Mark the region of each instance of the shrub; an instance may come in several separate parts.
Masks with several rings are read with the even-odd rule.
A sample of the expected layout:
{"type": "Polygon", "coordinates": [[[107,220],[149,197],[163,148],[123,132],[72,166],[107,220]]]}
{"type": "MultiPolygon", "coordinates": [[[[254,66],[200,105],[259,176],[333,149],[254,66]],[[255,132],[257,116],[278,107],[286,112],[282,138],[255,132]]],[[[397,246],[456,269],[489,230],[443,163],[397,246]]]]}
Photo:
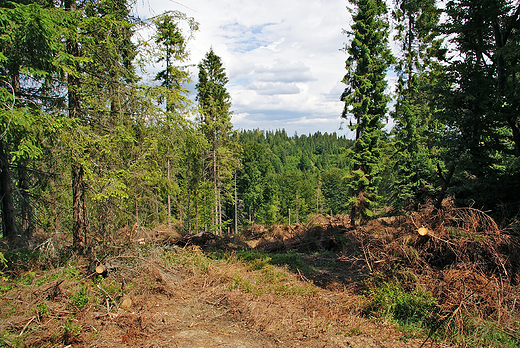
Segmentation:
{"type": "Polygon", "coordinates": [[[409,293],[405,292],[399,284],[384,282],[380,287],[372,289],[369,296],[371,300],[367,309],[367,313],[374,313],[381,317],[389,318],[395,320],[401,327],[412,327],[428,329],[434,328],[438,322],[438,310],[437,301],[430,292],[417,289],[409,293]]]}

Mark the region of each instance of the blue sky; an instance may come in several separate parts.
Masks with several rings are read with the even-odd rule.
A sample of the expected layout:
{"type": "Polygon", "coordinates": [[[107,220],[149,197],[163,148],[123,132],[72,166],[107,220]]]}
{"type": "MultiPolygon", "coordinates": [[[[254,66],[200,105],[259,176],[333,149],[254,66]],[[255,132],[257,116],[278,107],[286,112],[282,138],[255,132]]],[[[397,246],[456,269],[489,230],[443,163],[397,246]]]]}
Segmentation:
{"type": "MultiPolygon", "coordinates": [[[[346,125],[340,117],[343,106],[339,98],[345,86],[341,82],[345,69],[346,54],[341,50],[346,39],[341,30],[349,27],[350,17],[345,0],[218,0],[178,0],[139,0],[134,13],[142,18],[153,16],[168,10],[180,10],[200,23],[200,28],[189,45],[191,53],[191,63],[198,64],[211,46],[221,58],[230,81],[227,86],[232,98],[233,122],[236,129],[258,129],[274,130],[284,128],[288,134],[309,134],[317,131],[353,135],[346,125]]],[[[196,68],[192,77],[196,80],[196,68]]]]}

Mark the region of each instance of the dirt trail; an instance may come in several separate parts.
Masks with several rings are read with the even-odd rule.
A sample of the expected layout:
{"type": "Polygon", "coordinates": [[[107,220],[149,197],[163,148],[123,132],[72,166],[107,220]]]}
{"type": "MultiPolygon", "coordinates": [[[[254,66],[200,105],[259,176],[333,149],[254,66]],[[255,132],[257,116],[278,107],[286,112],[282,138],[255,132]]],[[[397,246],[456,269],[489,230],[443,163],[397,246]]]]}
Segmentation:
{"type": "Polygon", "coordinates": [[[144,303],[140,305],[140,310],[126,311],[104,318],[92,318],[99,323],[102,328],[97,338],[89,347],[228,347],[233,348],[250,347],[275,347],[273,340],[241,327],[239,323],[233,322],[226,317],[226,311],[201,301],[178,301],[178,299],[171,299],[164,295],[157,294],[144,303]]]}
{"type": "MultiPolygon", "coordinates": [[[[200,297],[184,300],[164,294],[156,294],[139,300],[135,307],[128,310],[121,310],[116,314],[91,314],[91,318],[83,318],[99,331],[96,338],[88,347],[212,347],[231,347],[235,348],[248,347],[418,347],[422,341],[418,340],[405,342],[399,339],[400,333],[386,327],[381,327],[358,318],[356,324],[345,332],[340,329],[346,329],[344,325],[332,324],[334,332],[328,332],[322,328],[317,328],[317,324],[308,325],[311,320],[302,321],[300,330],[292,332],[281,332],[274,327],[274,334],[270,329],[250,328],[252,318],[245,314],[243,320],[236,320],[234,313],[247,312],[247,308],[240,308],[228,305],[222,306],[200,297]]],[[[284,323],[275,318],[268,325],[283,327],[284,323]]],[[[260,300],[249,303],[259,307],[267,305],[260,300]]],[[[78,342],[71,347],[79,347],[84,346],[78,342]]],[[[315,316],[316,322],[321,320],[315,316]]],[[[278,312],[283,314],[283,308],[278,312]]]]}
{"type": "MultiPolygon", "coordinates": [[[[149,274],[156,280],[147,289],[142,283],[134,290],[128,292],[133,302],[131,307],[125,310],[121,309],[116,313],[97,313],[89,312],[79,321],[83,328],[92,327],[94,341],[83,336],[89,347],[236,347],[419,347],[424,339],[402,340],[402,333],[387,325],[378,324],[358,316],[348,307],[358,299],[345,291],[321,289],[313,296],[279,296],[272,294],[255,295],[231,289],[222,274],[230,271],[217,264],[210,267],[206,274],[192,273],[189,269],[177,268],[170,271],[151,267],[149,274]]],[[[82,342],[76,342],[76,347],[82,347],[82,342]]]]}

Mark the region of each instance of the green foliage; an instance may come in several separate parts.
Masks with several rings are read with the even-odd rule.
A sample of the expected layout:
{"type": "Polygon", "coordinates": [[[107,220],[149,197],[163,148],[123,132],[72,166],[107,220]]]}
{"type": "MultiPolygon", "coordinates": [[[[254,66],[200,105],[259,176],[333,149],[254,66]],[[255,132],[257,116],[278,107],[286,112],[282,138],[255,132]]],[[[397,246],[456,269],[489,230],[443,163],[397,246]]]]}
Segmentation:
{"type": "Polygon", "coordinates": [[[73,342],[80,335],[82,328],[82,326],[74,323],[74,320],[73,320],[69,318],[67,319],[66,319],[60,331],[60,337],[62,341],[66,343],[69,342],[73,342]]]}
{"type": "MultiPolygon", "coordinates": [[[[123,290],[120,283],[113,279],[100,277],[96,280],[97,285],[103,290],[105,290],[101,292],[100,304],[105,305],[107,300],[118,302],[123,295],[123,290]]],[[[117,305],[117,302],[112,304],[117,305]]]]}
{"type": "Polygon", "coordinates": [[[211,263],[211,259],[207,256],[200,252],[184,252],[180,253],[176,252],[171,252],[166,255],[166,257],[169,262],[176,263],[186,266],[192,267],[203,273],[207,273],[209,268],[211,263]]]}
{"type": "Polygon", "coordinates": [[[187,96],[188,92],[184,85],[191,81],[189,74],[185,66],[177,66],[177,64],[185,63],[188,58],[189,54],[187,47],[188,40],[192,37],[194,31],[198,31],[198,24],[193,18],[189,18],[184,14],[177,11],[167,12],[153,18],[152,21],[156,28],[156,32],[154,40],[157,45],[155,56],[158,63],[164,63],[164,70],[159,71],[156,75],[155,80],[160,81],[163,88],[159,89],[158,101],[161,103],[166,100],[166,110],[170,113],[184,109],[189,104],[189,100],[187,96]],[[189,28],[189,35],[185,35],[182,30],[180,25],[185,22],[189,28]]]}
{"type": "Polygon", "coordinates": [[[322,185],[321,189],[326,202],[327,212],[329,208],[333,215],[345,212],[346,208],[346,203],[348,199],[348,192],[347,179],[346,181],[344,171],[338,168],[333,168],[328,171],[321,174],[322,185]]]}
{"type": "Polygon", "coordinates": [[[328,213],[332,210],[334,214],[345,212],[347,196],[346,184],[343,178],[346,172],[347,158],[342,148],[351,146],[354,142],[334,133],[330,134],[317,132],[313,135],[288,137],[284,131],[242,131],[237,137],[243,148],[243,165],[240,170],[241,180],[238,186],[238,198],[243,201],[242,206],[244,213],[241,222],[249,221],[249,213],[251,213],[251,219],[258,223],[266,223],[289,222],[289,209],[291,214],[291,222],[300,222],[316,213],[328,213]],[[251,197],[257,197],[256,203],[251,203],[251,197]],[[306,161],[308,165],[302,165],[302,157],[306,161]]]}
{"type": "Polygon", "coordinates": [[[208,167],[203,169],[210,174],[202,179],[207,180],[207,189],[211,186],[212,190],[206,192],[208,203],[205,204],[212,209],[205,214],[211,218],[211,229],[222,235],[223,226],[230,222],[223,221],[223,206],[226,201],[236,204],[233,197],[229,194],[233,185],[231,181],[239,162],[238,154],[240,150],[236,143],[234,143],[231,137],[233,127],[231,123],[231,97],[227,90],[226,85],[229,81],[222,63],[221,58],[214,53],[213,49],[210,50],[198,66],[199,70],[199,80],[196,86],[199,109],[199,126],[210,148],[208,154],[204,154],[207,158],[208,167]]]}
{"type": "Polygon", "coordinates": [[[80,287],[78,291],[70,295],[70,298],[73,302],[76,308],[80,309],[86,305],[90,302],[89,290],[87,286],[85,285],[84,285],[80,287]]]}
{"type": "Polygon", "coordinates": [[[3,275],[3,268],[4,270],[7,266],[7,262],[8,262],[6,258],[5,258],[3,253],[1,251],[0,253],[0,264],[2,268],[2,270],[0,270],[0,276],[3,275]]]}
{"type": "Polygon", "coordinates": [[[366,309],[368,313],[373,313],[380,317],[391,318],[404,328],[422,328],[427,330],[436,328],[438,319],[438,312],[437,301],[431,294],[420,289],[413,290],[412,292],[406,292],[398,283],[387,283],[385,282],[370,290],[370,303],[366,309]]]}
{"type": "Polygon", "coordinates": [[[48,314],[48,306],[46,302],[42,302],[37,305],[37,314],[40,319],[47,316],[48,314]]]}
{"type": "Polygon", "coordinates": [[[492,347],[501,348],[503,347],[512,348],[520,346],[520,340],[505,331],[504,326],[492,321],[483,320],[480,318],[468,317],[467,315],[463,315],[459,321],[463,323],[463,325],[458,325],[452,321],[448,325],[452,333],[451,340],[457,344],[469,347],[492,347]]]}
{"type": "Polygon", "coordinates": [[[444,59],[445,50],[441,48],[443,41],[440,32],[438,23],[441,11],[436,8],[435,1],[403,1],[397,3],[397,9],[392,13],[396,22],[398,31],[396,38],[401,47],[402,54],[398,59],[396,67],[399,78],[397,86],[397,94],[395,109],[392,115],[396,123],[393,132],[395,136],[393,143],[395,150],[391,163],[392,180],[388,193],[395,208],[404,208],[423,203],[435,194],[439,185],[436,173],[437,164],[442,165],[432,138],[439,126],[434,120],[434,98],[432,86],[437,83],[441,66],[439,62],[444,59]]]}
{"type": "Polygon", "coordinates": [[[271,254],[272,259],[271,262],[272,264],[281,265],[288,267],[291,271],[295,272],[302,271],[309,271],[310,267],[306,265],[303,260],[304,254],[297,252],[293,250],[289,250],[288,252],[284,253],[271,254]]]}
{"type": "Polygon", "coordinates": [[[387,10],[385,3],[379,0],[356,0],[351,2],[354,6],[352,31],[348,33],[351,38],[351,42],[345,49],[349,55],[346,64],[347,73],[342,81],[347,86],[340,99],[345,103],[342,117],[346,118],[353,117],[355,124],[351,123],[350,128],[356,131],[356,141],[353,148],[349,150],[348,156],[352,162],[353,173],[349,178],[350,198],[348,202],[350,209],[351,223],[355,224],[358,219],[365,220],[372,215],[371,210],[375,203],[380,176],[383,169],[381,163],[384,145],[383,119],[386,117],[387,105],[389,98],[385,93],[387,83],[385,79],[388,66],[393,60],[388,44],[389,26],[385,17],[387,10]]]}
{"type": "Polygon", "coordinates": [[[438,119],[447,126],[442,137],[451,141],[446,145],[450,150],[450,157],[456,165],[452,191],[461,203],[468,204],[472,203],[492,209],[499,205],[516,205],[518,201],[517,190],[518,167],[512,164],[518,161],[520,145],[520,134],[518,124],[518,87],[519,29],[516,24],[518,20],[518,3],[511,1],[494,0],[483,2],[462,0],[451,2],[446,9],[446,33],[453,36],[452,41],[460,58],[451,62],[446,68],[445,87],[437,103],[439,110],[438,119]],[[500,184],[507,182],[506,186],[500,184]]]}
{"type": "Polygon", "coordinates": [[[253,287],[251,283],[243,278],[241,275],[236,275],[233,279],[232,283],[230,287],[232,289],[238,289],[247,293],[253,293],[253,287]]]}
{"type": "Polygon", "coordinates": [[[253,221],[257,221],[270,222],[275,222],[277,218],[276,214],[272,214],[270,208],[276,198],[272,180],[274,179],[271,161],[269,159],[271,155],[267,147],[263,144],[251,142],[244,144],[242,151],[242,163],[238,185],[238,189],[241,194],[244,206],[251,211],[253,221]]]}
{"type": "Polygon", "coordinates": [[[30,267],[30,265],[38,260],[39,256],[38,252],[33,250],[26,249],[22,249],[13,252],[9,251],[4,254],[4,256],[7,262],[7,266],[10,267],[20,268],[22,269],[25,267],[30,267]]]}

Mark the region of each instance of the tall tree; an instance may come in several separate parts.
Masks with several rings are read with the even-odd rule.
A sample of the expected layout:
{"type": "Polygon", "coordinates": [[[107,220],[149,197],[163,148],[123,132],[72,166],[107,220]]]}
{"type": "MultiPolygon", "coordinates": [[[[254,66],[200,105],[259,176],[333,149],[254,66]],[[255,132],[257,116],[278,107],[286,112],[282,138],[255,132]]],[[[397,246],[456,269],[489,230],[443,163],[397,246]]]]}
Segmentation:
{"type": "Polygon", "coordinates": [[[359,218],[365,222],[372,214],[371,208],[375,205],[375,200],[377,196],[377,187],[380,180],[382,148],[382,144],[384,140],[383,121],[386,115],[389,98],[385,93],[387,83],[385,79],[387,70],[393,59],[388,44],[389,29],[386,4],[381,0],[351,0],[354,6],[352,31],[347,33],[352,39],[345,49],[349,56],[346,62],[347,73],[342,80],[347,86],[340,98],[345,104],[342,117],[349,118],[351,114],[356,122],[349,127],[356,132],[356,142],[350,152],[353,168],[349,184],[351,195],[349,202],[351,217],[351,222],[354,226],[359,218]]]}
{"type": "Polygon", "coordinates": [[[435,172],[437,159],[432,157],[432,148],[435,123],[433,119],[434,106],[432,102],[434,98],[434,92],[431,86],[435,85],[437,76],[445,51],[442,47],[443,41],[440,37],[439,22],[441,11],[437,9],[435,0],[422,1],[409,0],[405,1],[397,1],[393,15],[396,22],[397,34],[395,38],[401,49],[401,55],[398,59],[396,69],[398,74],[397,95],[395,109],[392,116],[395,121],[394,136],[395,153],[392,157],[395,162],[391,172],[395,179],[391,188],[392,202],[395,208],[405,207],[413,203],[419,203],[433,194],[435,190],[435,172]]]}
{"type": "MultiPolygon", "coordinates": [[[[77,28],[80,16],[77,10],[77,4],[75,0],[65,0],[64,5],[65,11],[70,12],[70,16],[71,20],[66,34],[66,50],[69,60],[67,70],[68,114],[71,119],[80,121],[80,123],[85,124],[85,115],[81,114],[80,91],[81,87],[80,80],[79,63],[80,57],[79,34],[77,28]]],[[[79,158],[81,155],[71,150],[72,166],[72,195],[73,205],[72,209],[73,217],[73,225],[72,229],[73,239],[73,248],[77,253],[82,253],[85,245],[87,223],[86,216],[85,193],[86,189],[84,181],[84,170],[79,158]]]]}
{"type": "Polygon", "coordinates": [[[160,102],[165,101],[166,105],[166,111],[171,112],[184,108],[188,102],[187,96],[188,92],[184,85],[190,81],[189,72],[184,65],[190,55],[187,49],[187,43],[192,37],[194,32],[198,30],[198,24],[192,17],[188,17],[183,13],[174,11],[161,14],[151,20],[155,26],[155,31],[154,40],[158,48],[154,54],[157,59],[157,63],[162,63],[164,68],[157,73],[155,77],[155,81],[160,81],[161,86],[165,88],[160,90],[160,102]],[[188,33],[184,34],[181,26],[185,23],[188,28],[188,33]]]}
{"type": "Polygon", "coordinates": [[[222,233],[222,206],[223,182],[231,177],[232,171],[231,169],[234,165],[233,160],[236,156],[230,142],[230,135],[232,131],[231,116],[231,98],[225,86],[228,81],[221,59],[211,48],[203,60],[198,66],[199,70],[199,81],[196,86],[197,92],[197,99],[199,106],[201,129],[210,145],[210,175],[213,186],[213,202],[212,207],[213,225],[219,233],[222,233]]]}
{"type": "Polygon", "coordinates": [[[242,194],[243,203],[246,209],[251,209],[252,219],[255,223],[258,216],[262,222],[270,220],[269,213],[273,197],[270,187],[270,182],[272,167],[270,160],[270,156],[267,147],[263,144],[255,143],[251,142],[243,145],[242,167],[240,171],[240,178],[238,184],[239,189],[242,194]]]}
{"type": "Polygon", "coordinates": [[[126,0],[101,0],[82,4],[80,9],[74,0],[66,0],[64,9],[71,14],[66,34],[67,56],[69,60],[67,68],[68,96],[68,115],[75,123],[71,130],[72,138],[68,137],[71,151],[73,214],[73,248],[81,253],[87,241],[88,215],[100,221],[106,220],[111,195],[120,195],[122,185],[120,171],[125,168],[116,168],[115,161],[106,161],[106,153],[113,154],[109,149],[127,133],[125,129],[131,124],[126,120],[127,110],[123,109],[129,105],[130,88],[137,79],[133,63],[137,51],[132,39],[135,21],[130,15],[130,11],[126,0]],[[89,204],[87,187],[91,188],[94,195],[93,205],[89,204]],[[98,212],[97,216],[86,211],[93,208],[98,212]]]}
{"type": "Polygon", "coordinates": [[[458,163],[455,175],[458,194],[457,198],[468,202],[473,201],[490,209],[500,204],[518,203],[517,191],[520,174],[517,168],[520,155],[520,96],[518,92],[520,79],[518,64],[520,60],[520,5],[518,1],[506,0],[457,0],[448,2],[446,8],[447,17],[446,32],[452,39],[453,49],[447,75],[450,88],[441,101],[439,117],[451,132],[448,136],[454,141],[452,148],[456,151],[458,163]],[[481,188],[493,186],[493,190],[481,188]]]}
{"type": "MultiPolygon", "coordinates": [[[[156,17],[151,21],[155,24],[156,32],[154,38],[157,48],[157,63],[163,63],[165,68],[157,73],[155,80],[161,82],[161,87],[159,90],[159,102],[165,101],[166,107],[166,119],[164,124],[166,147],[166,166],[168,186],[170,188],[172,175],[171,156],[172,146],[171,142],[178,138],[172,134],[173,123],[178,115],[182,114],[189,103],[188,92],[184,85],[191,81],[189,73],[184,64],[188,58],[187,42],[192,36],[194,31],[198,30],[198,23],[193,19],[180,12],[167,12],[156,17]],[[186,36],[181,29],[181,23],[186,23],[190,33],[186,36]]],[[[168,226],[171,227],[171,195],[168,191],[167,199],[168,221],[168,226]]]]}
{"type": "Polygon", "coordinates": [[[37,158],[41,151],[37,135],[40,128],[38,124],[44,116],[38,111],[37,103],[41,102],[41,92],[44,86],[48,85],[52,76],[56,74],[55,62],[61,48],[59,41],[60,29],[56,19],[57,11],[34,4],[25,5],[8,2],[5,7],[0,7],[0,79],[2,79],[3,100],[1,113],[3,126],[0,138],[0,186],[2,201],[3,236],[11,238],[21,232],[28,239],[32,230],[31,203],[29,193],[30,180],[27,169],[29,162],[37,158]],[[21,214],[21,226],[17,226],[15,206],[15,202],[19,202],[21,214]],[[17,173],[18,179],[19,197],[15,197],[12,186],[17,173]]]}

